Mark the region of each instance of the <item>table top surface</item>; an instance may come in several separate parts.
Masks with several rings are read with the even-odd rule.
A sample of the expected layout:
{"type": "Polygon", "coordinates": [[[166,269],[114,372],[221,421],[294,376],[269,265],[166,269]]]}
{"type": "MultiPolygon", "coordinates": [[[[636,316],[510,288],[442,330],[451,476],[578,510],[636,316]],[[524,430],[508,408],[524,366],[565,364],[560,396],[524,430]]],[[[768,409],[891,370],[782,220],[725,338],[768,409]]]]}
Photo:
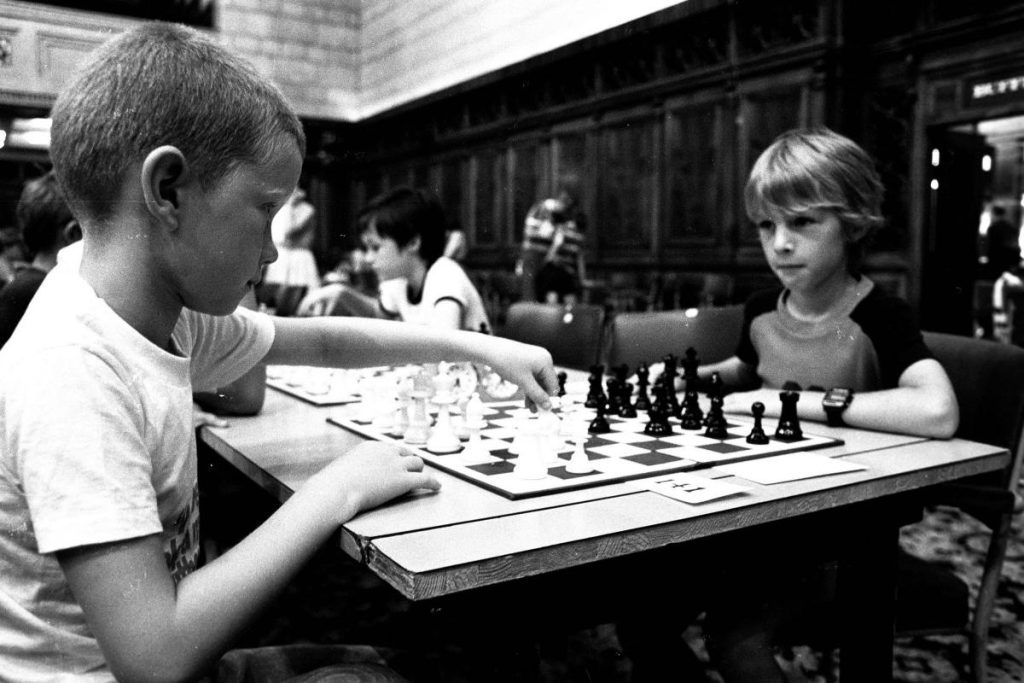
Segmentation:
{"type": "MultiPolygon", "coordinates": [[[[765,486],[711,469],[695,473],[748,487],[743,494],[696,505],[687,504],[641,488],[636,482],[622,482],[513,501],[439,470],[440,492],[413,494],[357,516],[341,528],[341,546],[410,599],[428,599],[575,566],[876,499],[1005,467],[1010,456],[1003,448],[956,439],[938,440],[814,424],[814,433],[841,438],[843,445],[813,452],[865,466],[862,470],[765,486]]],[[[364,439],[326,421],[328,416],[347,407],[317,407],[268,388],[263,410],[256,417],[232,417],[229,428],[202,428],[201,440],[252,480],[282,501],[325,465],[364,439]]],[[[765,419],[766,430],[775,426],[765,419]]]]}

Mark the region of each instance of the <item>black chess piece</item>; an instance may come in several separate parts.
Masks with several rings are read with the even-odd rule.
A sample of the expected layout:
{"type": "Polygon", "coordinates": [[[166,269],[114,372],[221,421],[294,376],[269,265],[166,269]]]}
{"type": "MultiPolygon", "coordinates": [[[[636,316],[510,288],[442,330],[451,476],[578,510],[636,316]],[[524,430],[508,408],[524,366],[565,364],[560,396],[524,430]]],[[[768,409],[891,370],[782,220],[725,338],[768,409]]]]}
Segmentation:
{"type": "Polygon", "coordinates": [[[629,366],[624,363],[613,368],[613,373],[620,384],[625,384],[628,379],[630,372],[629,366]]]}
{"type": "Polygon", "coordinates": [[[670,436],[673,432],[669,419],[668,405],[664,401],[660,402],[656,401],[649,412],[649,421],[645,424],[643,432],[646,435],[658,437],[670,436]]]}
{"type": "Polygon", "coordinates": [[[651,403],[648,393],[649,379],[649,369],[646,362],[641,362],[636,372],[638,380],[637,397],[633,405],[637,411],[646,411],[650,409],[651,403]]]}
{"type": "Polygon", "coordinates": [[[588,378],[589,388],[584,406],[588,408],[596,408],[600,402],[605,402],[607,399],[602,383],[604,371],[604,365],[595,365],[590,367],[590,374],[588,378]]]}
{"type": "Polygon", "coordinates": [[[782,405],[781,414],[775,434],[776,439],[782,441],[790,442],[799,440],[803,438],[802,431],[799,421],[796,405],[800,396],[799,392],[793,391],[784,391],[779,394],[782,405]]]}
{"type": "Polygon", "coordinates": [[[566,395],[566,391],[565,387],[567,380],[567,373],[563,371],[559,371],[556,376],[558,383],[558,390],[557,394],[559,397],[563,397],[566,395]]]}
{"type": "Polygon", "coordinates": [[[619,380],[615,377],[608,377],[605,383],[607,400],[608,413],[617,415],[622,398],[621,387],[619,380]]]}
{"type": "MultiPolygon", "coordinates": [[[[719,373],[715,372],[710,376],[707,394],[708,398],[713,403],[716,397],[720,399],[724,397],[724,386],[719,373]]],[[[706,416],[705,414],[703,423],[706,427],[711,415],[710,411],[706,416]]]]}
{"type": "Polygon", "coordinates": [[[591,422],[588,428],[588,432],[592,434],[609,432],[611,429],[606,417],[607,403],[605,400],[601,400],[596,406],[596,416],[591,422]]]}
{"type": "Polygon", "coordinates": [[[721,395],[711,396],[711,405],[707,415],[706,428],[704,436],[715,439],[724,439],[728,437],[728,433],[727,429],[728,425],[723,412],[723,398],[721,395]]]}
{"type": "Polygon", "coordinates": [[[765,410],[764,404],[760,402],[754,402],[751,407],[751,412],[754,418],[754,424],[751,431],[746,438],[746,442],[753,445],[764,445],[769,443],[769,439],[763,429],[762,420],[765,410]]]}
{"type": "Polygon", "coordinates": [[[627,381],[621,384],[620,388],[621,396],[617,416],[625,418],[635,418],[637,415],[637,411],[631,400],[633,388],[633,384],[627,381]]]}
{"type": "Polygon", "coordinates": [[[668,388],[666,396],[669,407],[669,414],[672,416],[679,416],[681,409],[675,390],[675,380],[678,375],[678,357],[673,354],[668,354],[663,357],[664,369],[661,377],[668,388]]]}

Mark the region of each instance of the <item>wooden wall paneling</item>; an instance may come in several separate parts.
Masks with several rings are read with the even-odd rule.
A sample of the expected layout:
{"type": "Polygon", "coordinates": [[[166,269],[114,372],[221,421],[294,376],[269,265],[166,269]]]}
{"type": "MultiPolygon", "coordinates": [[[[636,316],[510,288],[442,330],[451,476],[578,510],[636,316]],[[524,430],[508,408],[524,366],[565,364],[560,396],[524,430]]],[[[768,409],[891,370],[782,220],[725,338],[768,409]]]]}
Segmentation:
{"type": "Polygon", "coordinates": [[[664,159],[664,207],[660,230],[666,250],[683,250],[685,260],[705,260],[712,257],[714,247],[721,249],[731,247],[731,227],[735,222],[732,203],[726,190],[732,171],[733,157],[725,143],[726,129],[731,123],[729,104],[722,93],[712,98],[689,97],[666,105],[664,159]]]}
{"type": "Polygon", "coordinates": [[[474,244],[481,248],[489,248],[493,251],[503,246],[502,240],[504,235],[503,225],[504,207],[505,202],[500,190],[505,184],[504,151],[496,147],[486,147],[476,150],[471,157],[471,170],[472,224],[470,230],[474,244]]]}
{"type": "Polygon", "coordinates": [[[597,238],[597,246],[602,259],[610,262],[626,257],[651,257],[654,243],[654,228],[659,200],[659,185],[657,181],[660,121],[655,113],[647,112],[640,115],[632,115],[613,121],[604,121],[598,131],[599,150],[597,167],[599,171],[596,186],[596,212],[589,223],[597,238]]]}
{"type": "Polygon", "coordinates": [[[447,214],[449,222],[453,228],[464,230],[470,249],[476,244],[475,237],[467,227],[472,224],[470,212],[470,204],[466,187],[468,175],[466,170],[468,163],[466,157],[461,155],[444,158],[435,166],[436,178],[434,189],[447,214]]]}
{"type": "Polygon", "coordinates": [[[521,242],[525,218],[533,204],[551,194],[551,141],[541,138],[514,140],[509,146],[510,177],[509,207],[510,235],[512,243],[517,245],[521,242]]]}

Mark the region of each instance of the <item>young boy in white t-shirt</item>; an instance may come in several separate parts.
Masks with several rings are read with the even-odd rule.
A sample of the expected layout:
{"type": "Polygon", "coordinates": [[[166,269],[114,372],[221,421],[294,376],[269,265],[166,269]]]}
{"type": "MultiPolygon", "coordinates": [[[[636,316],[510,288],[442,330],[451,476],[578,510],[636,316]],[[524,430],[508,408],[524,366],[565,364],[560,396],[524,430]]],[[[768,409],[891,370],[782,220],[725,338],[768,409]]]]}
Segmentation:
{"type": "Polygon", "coordinates": [[[199,518],[191,392],[226,385],[258,362],[353,366],[465,359],[489,365],[523,388],[529,400],[545,406],[557,387],[549,353],[541,349],[494,337],[356,318],[276,319],[235,307],[277,255],[270,236],[271,217],[287,200],[299,177],[305,142],[301,123],[279,92],[247,65],[194,30],[151,21],[104,45],[54,104],[51,154],[61,187],[84,233],[80,265],[62,262],[50,273],[0,357],[0,670],[12,680],[191,680],[208,672],[234,637],[344,521],[364,510],[416,489],[439,488],[419,459],[392,445],[367,442],[343,454],[313,477],[258,529],[215,561],[197,569],[199,518]]]}

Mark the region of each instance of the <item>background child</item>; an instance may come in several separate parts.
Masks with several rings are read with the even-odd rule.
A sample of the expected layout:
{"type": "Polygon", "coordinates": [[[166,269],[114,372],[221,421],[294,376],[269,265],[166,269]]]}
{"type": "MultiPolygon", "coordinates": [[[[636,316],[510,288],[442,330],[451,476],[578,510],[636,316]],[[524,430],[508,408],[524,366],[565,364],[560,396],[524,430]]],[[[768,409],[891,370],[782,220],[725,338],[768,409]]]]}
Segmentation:
{"type": "Polygon", "coordinates": [[[52,171],[38,178],[28,181],[23,188],[16,210],[23,243],[32,255],[31,262],[16,271],[14,278],[0,290],[0,348],[4,345],[23,315],[26,308],[48,272],[56,265],[57,252],[65,246],[80,239],[81,231],[65,202],[55,176],[52,171]]]}
{"type": "MultiPolygon", "coordinates": [[[[741,389],[726,396],[724,409],[748,414],[753,401],[763,402],[769,415],[779,415],[779,389],[790,381],[803,387],[797,407],[801,418],[947,439],[959,425],[956,399],[943,367],[932,358],[905,302],[886,294],[860,273],[866,239],[881,222],[882,186],[870,156],[854,142],[827,129],[790,131],[780,136],[756,161],[745,189],[746,211],[758,228],[764,254],[781,287],[753,295],[746,305],[742,338],[735,357],[699,369],[702,380],[717,370],[728,389],[741,389]]],[[[727,579],[722,593],[730,597],[709,610],[710,644],[726,681],[783,681],[771,651],[777,633],[797,616],[832,595],[833,570],[779,548],[763,548],[779,560],[727,579]]],[[[743,551],[757,558],[757,550],[748,546],[743,551]]]]}
{"type": "Polygon", "coordinates": [[[361,212],[358,220],[366,261],[380,280],[379,297],[375,300],[340,284],[325,287],[300,305],[300,313],[337,312],[339,308],[349,315],[386,317],[440,328],[480,331],[482,326],[490,327],[481,296],[461,266],[454,260],[443,255],[447,239],[444,211],[435,196],[426,190],[400,187],[374,198],[361,212]]]}
{"type": "Polygon", "coordinates": [[[0,671],[15,680],[91,677],[100,680],[195,679],[210,669],[246,623],[279,591],[308,557],[354,514],[414,490],[439,488],[419,459],[390,444],[366,442],[344,454],[313,477],[259,528],[216,560],[198,569],[199,523],[195,436],[191,417],[192,391],[226,385],[259,362],[354,366],[468,360],[489,365],[523,388],[529,400],[544,404],[557,387],[549,353],[539,348],[483,335],[356,318],[277,319],[235,307],[277,255],[270,236],[271,217],[288,199],[299,178],[305,143],[301,123],[278,91],[251,68],[193,29],[152,22],[126,32],[103,47],[59,96],[53,108],[51,153],[58,179],[83,232],[80,265],[63,258],[43,283],[0,357],[0,643],[0,671]]]}

